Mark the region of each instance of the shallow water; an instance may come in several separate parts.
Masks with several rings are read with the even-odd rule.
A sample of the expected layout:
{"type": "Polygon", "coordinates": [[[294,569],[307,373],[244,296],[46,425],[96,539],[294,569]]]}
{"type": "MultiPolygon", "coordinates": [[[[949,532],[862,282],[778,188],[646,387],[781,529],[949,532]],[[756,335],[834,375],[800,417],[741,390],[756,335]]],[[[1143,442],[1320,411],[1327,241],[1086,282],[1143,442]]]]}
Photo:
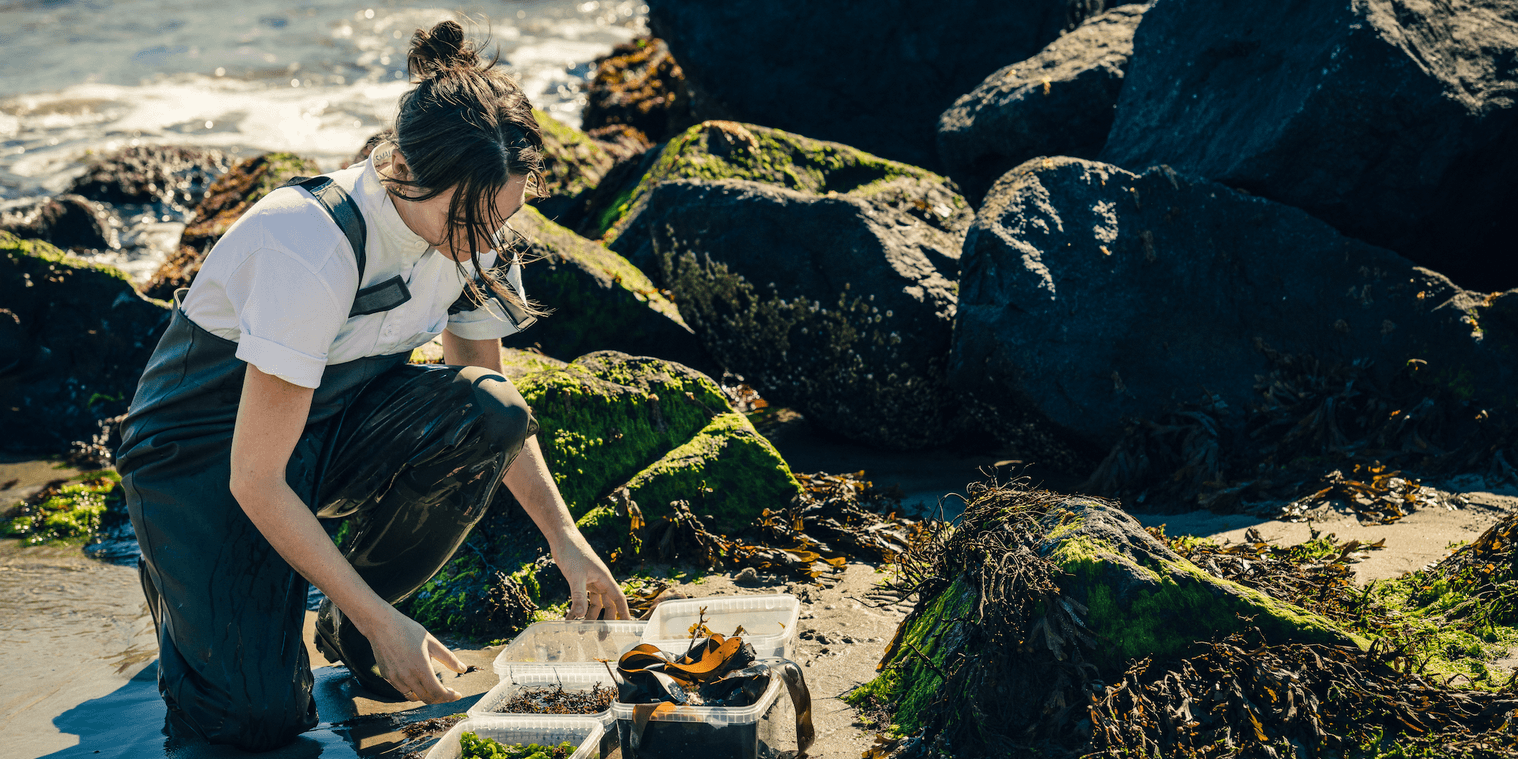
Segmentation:
{"type": "MultiPolygon", "coordinates": [[[[237,157],[283,149],[314,158],[324,171],[342,167],[368,137],[394,120],[397,99],[406,90],[405,53],[412,31],[448,18],[462,19],[453,6],[391,0],[242,0],[230,6],[183,0],[0,0],[0,210],[23,199],[61,192],[82,172],[89,157],[134,144],[181,144],[222,149],[237,157]]],[[[495,0],[465,7],[476,30],[489,33],[493,46],[535,104],[575,127],[585,99],[582,86],[595,58],[641,31],[647,7],[633,0],[495,0]]],[[[132,208],[124,228],[124,250],[94,256],[142,280],[176,242],[185,219],[172,214],[155,217],[132,208]]]]}

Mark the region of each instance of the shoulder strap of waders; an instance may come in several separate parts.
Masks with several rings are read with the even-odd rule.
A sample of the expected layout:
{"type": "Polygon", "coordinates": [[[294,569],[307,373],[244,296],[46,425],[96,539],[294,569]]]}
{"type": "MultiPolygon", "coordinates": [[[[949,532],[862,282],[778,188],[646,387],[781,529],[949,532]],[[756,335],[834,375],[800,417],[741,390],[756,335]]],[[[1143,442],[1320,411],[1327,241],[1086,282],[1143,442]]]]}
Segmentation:
{"type": "MultiPolygon", "coordinates": [[[[281,187],[300,187],[315,198],[347,238],[355,256],[359,281],[362,285],[366,267],[367,225],[352,196],[326,176],[294,177],[281,187]]],[[[349,313],[349,318],[390,310],[410,300],[411,294],[403,278],[398,275],[379,283],[358,289],[349,313]]]]}

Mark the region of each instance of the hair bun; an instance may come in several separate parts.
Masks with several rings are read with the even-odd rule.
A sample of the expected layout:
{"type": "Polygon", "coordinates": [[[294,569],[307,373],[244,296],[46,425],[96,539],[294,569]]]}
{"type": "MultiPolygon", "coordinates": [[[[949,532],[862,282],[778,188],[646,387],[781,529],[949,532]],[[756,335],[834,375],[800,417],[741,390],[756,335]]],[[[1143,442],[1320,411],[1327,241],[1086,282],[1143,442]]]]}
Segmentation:
{"type": "Polygon", "coordinates": [[[461,67],[474,67],[478,62],[478,55],[474,47],[467,42],[462,25],[450,20],[438,23],[430,30],[418,29],[413,36],[407,60],[410,73],[420,79],[433,78],[452,68],[461,67]]]}

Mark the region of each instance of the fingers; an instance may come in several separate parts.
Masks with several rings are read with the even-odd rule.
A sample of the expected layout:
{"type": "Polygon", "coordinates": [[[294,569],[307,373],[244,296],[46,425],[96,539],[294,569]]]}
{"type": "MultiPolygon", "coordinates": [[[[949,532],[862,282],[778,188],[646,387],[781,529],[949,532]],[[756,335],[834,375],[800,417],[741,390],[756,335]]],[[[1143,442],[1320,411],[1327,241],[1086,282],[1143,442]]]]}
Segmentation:
{"type": "Polygon", "coordinates": [[[626,597],[619,586],[613,585],[611,594],[611,607],[614,611],[616,620],[631,620],[632,617],[626,597]]]}
{"type": "Polygon", "coordinates": [[[566,616],[566,620],[576,620],[585,619],[588,606],[587,592],[583,584],[572,587],[570,608],[566,616]]]}
{"type": "Polygon", "coordinates": [[[591,620],[599,620],[604,607],[602,593],[588,593],[588,610],[584,619],[591,620]]]}
{"type": "Polygon", "coordinates": [[[427,640],[428,651],[430,658],[440,662],[454,672],[463,674],[468,667],[445,646],[429,633],[427,640]]]}
{"type": "Polygon", "coordinates": [[[403,679],[402,684],[398,685],[397,689],[402,691],[404,696],[410,700],[421,701],[430,704],[450,702],[461,698],[461,694],[444,686],[428,665],[424,674],[416,672],[412,677],[403,679]]]}

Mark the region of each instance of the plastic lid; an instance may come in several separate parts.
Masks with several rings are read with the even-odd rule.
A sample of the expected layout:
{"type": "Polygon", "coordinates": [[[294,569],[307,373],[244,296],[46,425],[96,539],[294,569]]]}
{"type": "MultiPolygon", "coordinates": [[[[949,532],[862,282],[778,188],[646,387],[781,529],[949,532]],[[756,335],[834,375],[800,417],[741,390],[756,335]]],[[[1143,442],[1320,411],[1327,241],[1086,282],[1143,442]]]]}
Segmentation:
{"type": "Polygon", "coordinates": [[[579,746],[569,759],[595,759],[599,753],[599,744],[604,731],[601,722],[590,718],[543,720],[530,717],[496,718],[476,718],[470,717],[456,724],[429,750],[425,759],[458,759],[461,755],[460,736],[465,732],[473,732],[482,737],[492,739],[504,744],[525,744],[556,745],[566,740],[579,746]]]}
{"type": "Polygon", "coordinates": [[[494,662],[493,668],[498,676],[504,677],[508,666],[529,664],[558,666],[563,672],[575,667],[605,670],[599,659],[608,659],[614,664],[621,654],[640,643],[647,623],[640,621],[599,621],[544,621],[530,625],[499,653],[494,662]]]}
{"type": "Polygon", "coordinates": [[[667,651],[675,651],[677,643],[688,643],[691,639],[690,629],[701,617],[701,609],[705,608],[705,623],[712,632],[730,636],[741,625],[744,629],[742,637],[762,654],[766,650],[780,650],[795,637],[800,613],[800,602],[788,593],[759,595],[721,596],[666,601],[655,607],[642,637],[642,642],[653,644],[667,651]]]}

